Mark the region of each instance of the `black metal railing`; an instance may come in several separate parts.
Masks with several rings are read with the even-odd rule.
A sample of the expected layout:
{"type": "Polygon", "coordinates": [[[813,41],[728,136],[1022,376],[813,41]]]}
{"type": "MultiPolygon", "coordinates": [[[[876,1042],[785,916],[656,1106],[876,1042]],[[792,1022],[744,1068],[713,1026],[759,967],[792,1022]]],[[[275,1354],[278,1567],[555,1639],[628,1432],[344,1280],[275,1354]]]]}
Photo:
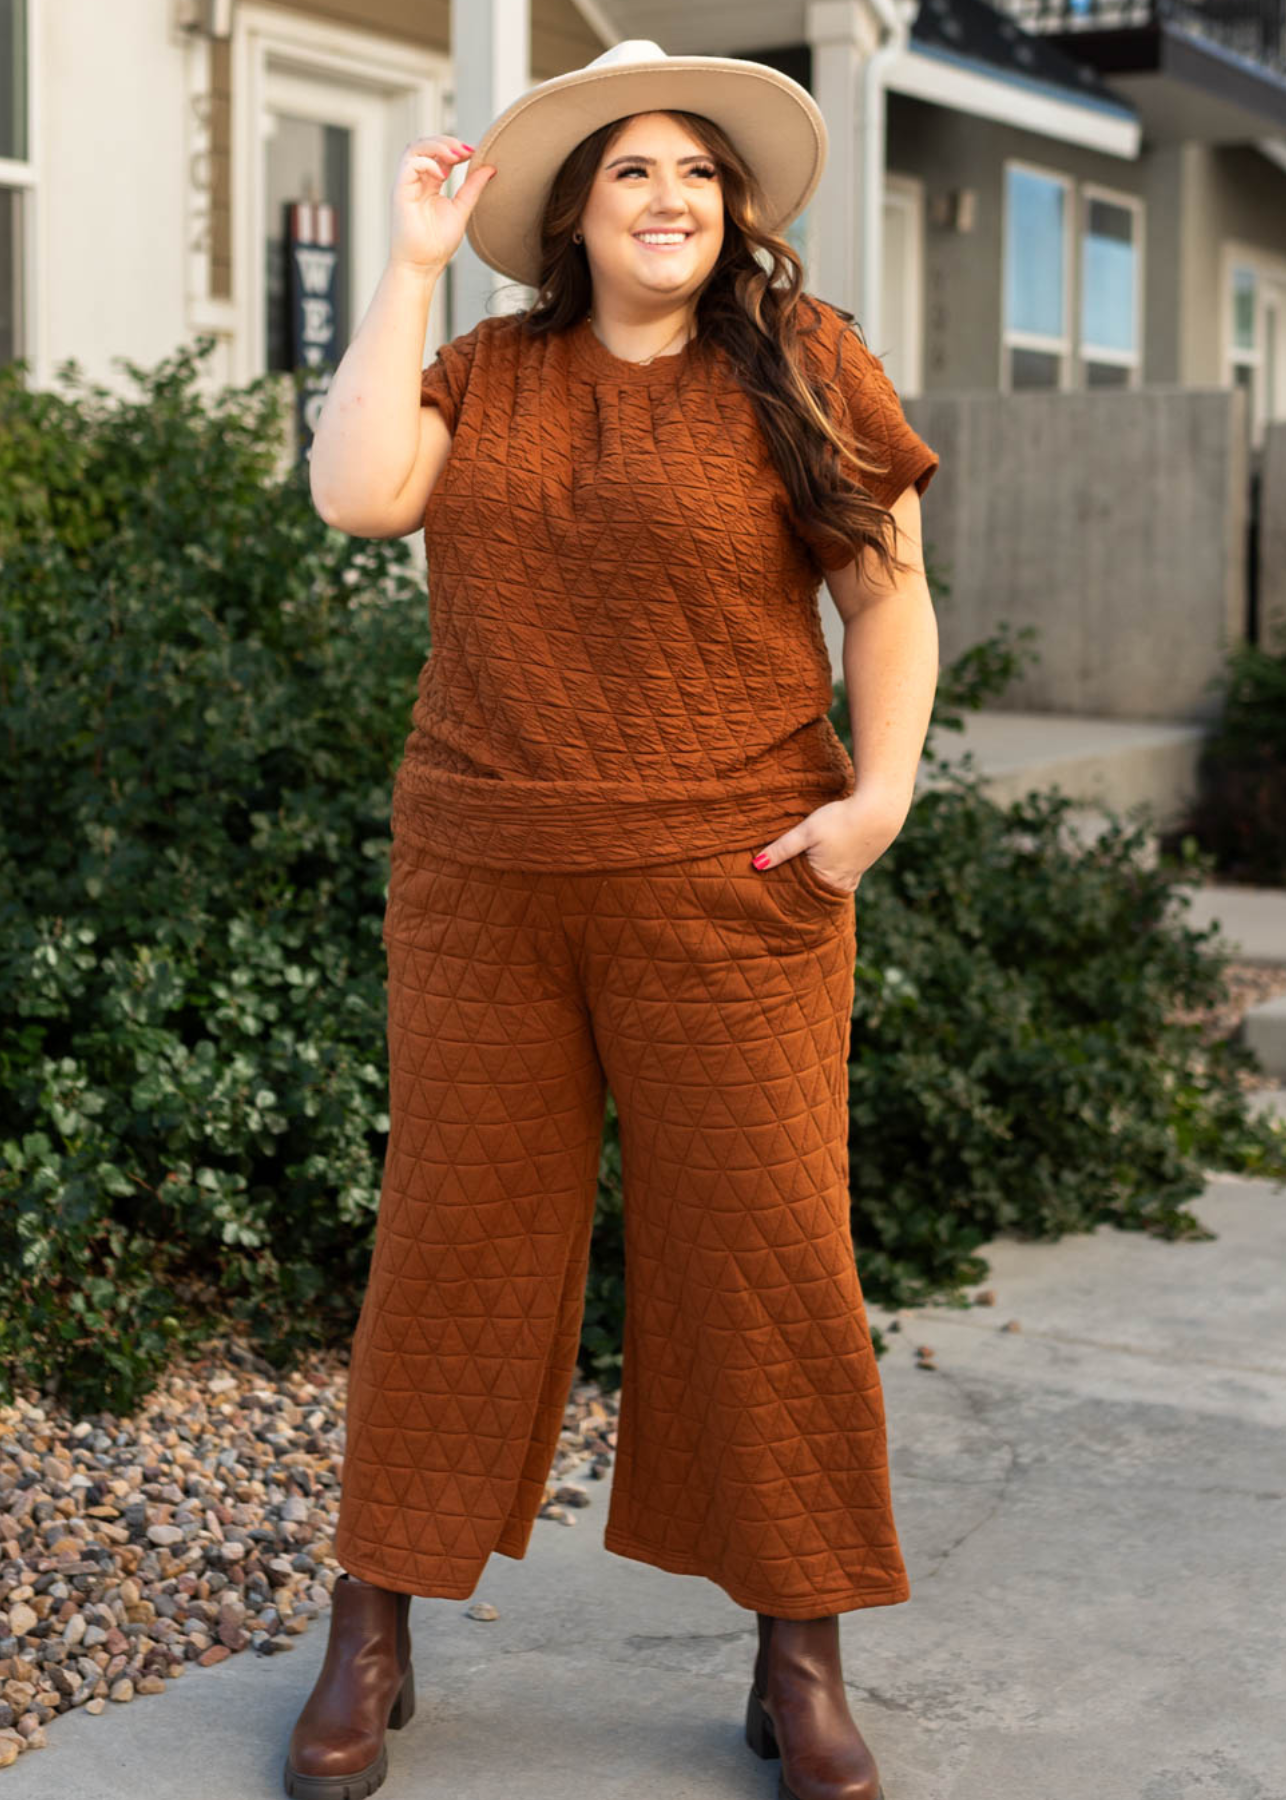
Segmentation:
{"type": "Polygon", "coordinates": [[[1286,73],[1286,0],[999,0],[1001,7],[1032,33],[1098,32],[1154,26],[1164,22],[1281,73],[1286,73]]]}

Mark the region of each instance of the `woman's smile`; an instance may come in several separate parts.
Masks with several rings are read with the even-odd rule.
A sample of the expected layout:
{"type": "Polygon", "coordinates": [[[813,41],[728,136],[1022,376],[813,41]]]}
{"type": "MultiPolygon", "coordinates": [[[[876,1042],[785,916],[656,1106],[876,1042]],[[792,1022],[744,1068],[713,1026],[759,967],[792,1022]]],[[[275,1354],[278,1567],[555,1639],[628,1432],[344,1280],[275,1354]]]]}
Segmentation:
{"type": "Polygon", "coordinates": [[[683,247],[693,234],[693,231],[649,230],[632,234],[636,241],[650,249],[659,250],[673,250],[683,247]]]}

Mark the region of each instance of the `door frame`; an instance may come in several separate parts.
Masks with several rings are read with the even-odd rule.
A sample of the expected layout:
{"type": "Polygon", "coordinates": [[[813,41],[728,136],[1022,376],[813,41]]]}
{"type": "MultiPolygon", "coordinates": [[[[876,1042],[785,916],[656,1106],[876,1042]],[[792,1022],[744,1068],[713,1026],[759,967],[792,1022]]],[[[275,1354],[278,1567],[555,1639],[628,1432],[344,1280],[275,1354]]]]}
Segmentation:
{"type": "MultiPolygon", "coordinates": [[[[391,187],[398,159],[410,139],[445,128],[451,79],[451,58],[405,43],[244,1],[235,9],[231,56],[231,182],[233,243],[231,381],[242,384],[265,372],[266,288],[263,261],[266,215],[263,167],[266,116],[276,95],[303,100],[311,90],[321,118],[327,101],[339,94],[337,124],[355,123],[351,206],[354,229],[350,326],[355,329],[367,310],[387,258],[391,187]]],[[[445,314],[444,283],[438,283],[430,310],[424,354],[440,340],[445,314]]]]}

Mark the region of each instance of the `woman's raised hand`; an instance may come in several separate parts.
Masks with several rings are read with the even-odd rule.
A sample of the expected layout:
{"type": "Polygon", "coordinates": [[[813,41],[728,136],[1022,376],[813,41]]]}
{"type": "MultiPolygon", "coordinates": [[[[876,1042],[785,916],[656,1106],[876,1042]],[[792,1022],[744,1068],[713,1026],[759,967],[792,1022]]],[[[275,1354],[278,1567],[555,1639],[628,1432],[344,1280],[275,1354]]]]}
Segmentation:
{"type": "Polygon", "coordinates": [[[485,185],[496,173],[493,165],[473,167],[455,195],[447,196],[442,191],[453,167],[469,158],[471,147],[455,136],[435,136],[416,139],[407,146],[399,163],[392,196],[390,259],[425,272],[440,271],[450,260],[463,238],[467,221],[485,185]]]}

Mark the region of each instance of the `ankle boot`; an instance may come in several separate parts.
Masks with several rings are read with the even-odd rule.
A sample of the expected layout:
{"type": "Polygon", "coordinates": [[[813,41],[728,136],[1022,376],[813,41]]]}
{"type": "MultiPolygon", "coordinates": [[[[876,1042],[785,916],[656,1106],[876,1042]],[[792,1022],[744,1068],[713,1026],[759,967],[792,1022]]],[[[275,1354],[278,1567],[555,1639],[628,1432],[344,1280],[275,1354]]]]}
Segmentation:
{"type": "Polygon", "coordinates": [[[401,1729],[414,1712],[414,1689],[408,1616],[410,1597],[342,1574],[334,1583],[328,1644],[322,1668],[292,1732],[284,1772],[285,1792],[299,1800],[364,1800],[383,1783],[387,1770],[385,1728],[401,1729]]]}
{"type": "Polygon", "coordinates": [[[840,1662],[838,1614],[799,1622],[758,1614],[759,1646],[747,1707],[746,1734],[748,1745],[762,1758],[782,1757],[777,1800],[884,1800],[876,1763],[848,1710],[840,1662]]]}

